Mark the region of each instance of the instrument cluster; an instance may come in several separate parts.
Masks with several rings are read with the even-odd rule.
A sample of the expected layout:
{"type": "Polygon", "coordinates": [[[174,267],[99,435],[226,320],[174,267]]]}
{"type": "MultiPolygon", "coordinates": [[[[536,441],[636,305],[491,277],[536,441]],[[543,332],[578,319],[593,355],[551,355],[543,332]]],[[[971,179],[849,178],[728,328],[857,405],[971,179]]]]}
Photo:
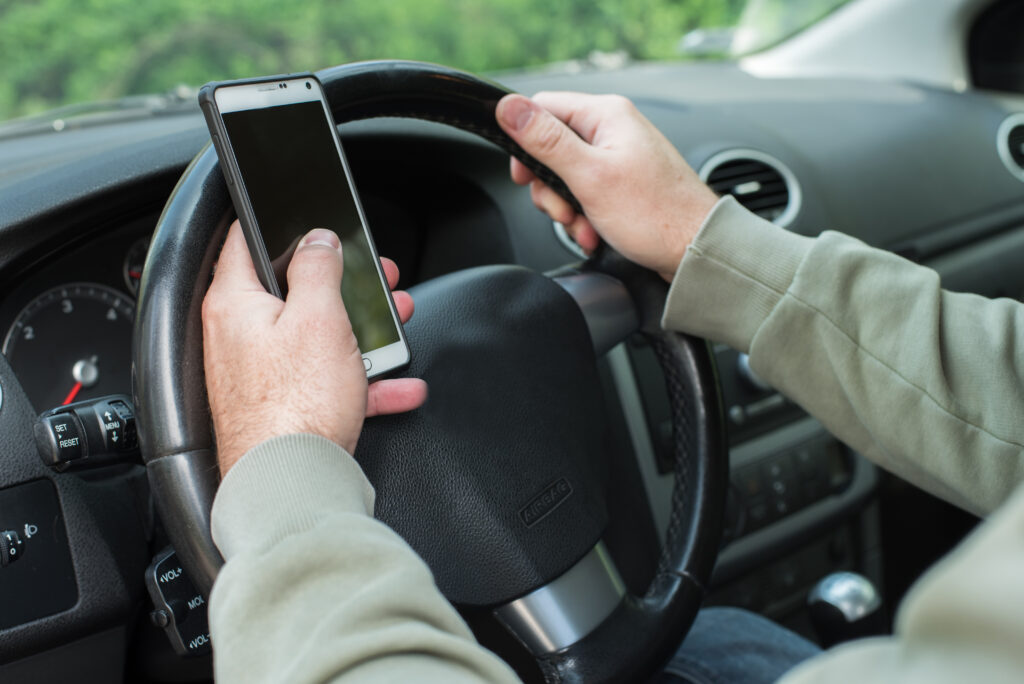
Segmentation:
{"type": "Polygon", "coordinates": [[[46,257],[8,281],[0,306],[0,330],[3,353],[36,411],[40,412],[76,401],[113,394],[131,394],[131,364],[132,334],[137,294],[155,217],[149,217],[99,233],[46,257]]]}

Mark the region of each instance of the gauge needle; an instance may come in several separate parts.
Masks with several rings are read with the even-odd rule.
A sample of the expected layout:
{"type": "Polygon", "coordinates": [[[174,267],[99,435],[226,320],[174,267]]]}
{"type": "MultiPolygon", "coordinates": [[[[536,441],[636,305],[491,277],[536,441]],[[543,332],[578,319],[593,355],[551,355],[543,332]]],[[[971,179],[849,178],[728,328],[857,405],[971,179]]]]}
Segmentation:
{"type": "Polygon", "coordinates": [[[67,405],[71,403],[75,398],[84,384],[80,381],[76,382],[62,403],[62,405],[67,405]]]}
{"type": "Polygon", "coordinates": [[[76,382],[64,400],[62,405],[66,405],[72,402],[83,387],[90,387],[97,382],[99,375],[99,371],[97,365],[98,357],[95,355],[88,359],[82,359],[75,363],[72,370],[72,374],[76,382]]]}

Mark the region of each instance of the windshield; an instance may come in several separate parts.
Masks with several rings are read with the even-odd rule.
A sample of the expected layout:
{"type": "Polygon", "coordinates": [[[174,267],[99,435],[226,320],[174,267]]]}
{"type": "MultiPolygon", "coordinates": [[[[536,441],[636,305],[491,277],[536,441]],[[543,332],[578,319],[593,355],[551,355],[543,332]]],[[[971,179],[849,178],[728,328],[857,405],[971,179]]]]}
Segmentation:
{"type": "Polygon", "coordinates": [[[152,93],[178,93],[182,101],[195,98],[192,89],[208,81],[310,70],[357,60],[391,58],[433,61],[478,73],[557,64],[570,68],[613,68],[632,60],[711,59],[767,46],[817,20],[844,0],[497,0],[315,0],[300,2],[257,0],[0,0],[0,121],[79,103],[117,101],[125,96],[152,93]]]}
{"type": "Polygon", "coordinates": [[[827,16],[850,0],[749,0],[745,5],[736,25],[730,44],[730,53],[735,56],[750,54],[773,46],[793,36],[827,16]]]}

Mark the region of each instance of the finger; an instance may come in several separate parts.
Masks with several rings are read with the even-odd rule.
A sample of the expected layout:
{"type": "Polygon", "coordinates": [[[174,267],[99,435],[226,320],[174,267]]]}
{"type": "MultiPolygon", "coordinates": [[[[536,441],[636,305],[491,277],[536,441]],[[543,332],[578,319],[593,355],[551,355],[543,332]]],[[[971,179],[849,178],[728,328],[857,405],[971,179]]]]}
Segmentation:
{"type": "Polygon", "coordinates": [[[546,91],[535,94],[532,99],[543,108],[549,111],[557,118],[563,121],[588,143],[595,144],[601,122],[609,118],[625,115],[635,108],[627,98],[617,95],[594,95],[575,92],[557,91],[546,91]]]}
{"type": "Polygon", "coordinates": [[[367,416],[386,415],[411,411],[425,404],[428,394],[427,382],[417,378],[402,378],[396,379],[382,380],[369,385],[367,399],[367,416]]]}
{"type": "Polygon", "coordinates": [[[550,168],[571,186],[579,173],[589,167],[594,153],[593,149],[565,124],[541,106],[522,95],[510,94],[500,99],[496,112],[497,121],[509,136],[529,154],[550,168]]]}
{"type": "Polygon", "coordinates": [[[341,302],[340,288],[343,271],[343,262],[340,241],[335,233],[329,230],[319,228],[311,231],[301,240],[293,256],[287,272],[288,290],[286,305],[293,306],[297,304],[313,307],[331,306],[341,302]]]}
{"type": "Polygon", "coordinates": [[[214,289],[226,291],[265,291],[259,280],[243,234],[238,220],[234,220],[230,227],[215,268],[210,290],[214,289]]]}
{"type": "Polygon", "coordinates": [[[535,205],[550,216],[554,220],[565,225],[571,224],[576,219],[576,213],[570,204],[563,198],[548,186],[537,179],[531,185],[531,197],[535,205]]]}
{"type": "Polygon", "coordinates": [[[510,174],[513,182],[519,185],[526,185],[536,178],[535,174],[520,161],[514,157],[511,157],[510,164],[510,174]]]}
{"type": "Polygon", "coordinates": [[[600,242],[599,235],[590,222],[585,216],[577,215],[573,221],[568,225],[564,224],[566,231],[574,240],[586,253],[591,254],[596,250],[600,242]]]}
{"type": "Polygon", "coordinates": [[[380,257],[380,259],[384,273],[390,289],[393,289],[397,286],[400,276],[399,268],[395,262],[389,258],[385,257],[380,257]]]}
{"type": "Polygon", "coordinates": [[[399,290],[392,293],[393,298],[397,312],[402,323],[407,323],[414,313],[414,302],[412,297],[407,292],[399,290]]]}

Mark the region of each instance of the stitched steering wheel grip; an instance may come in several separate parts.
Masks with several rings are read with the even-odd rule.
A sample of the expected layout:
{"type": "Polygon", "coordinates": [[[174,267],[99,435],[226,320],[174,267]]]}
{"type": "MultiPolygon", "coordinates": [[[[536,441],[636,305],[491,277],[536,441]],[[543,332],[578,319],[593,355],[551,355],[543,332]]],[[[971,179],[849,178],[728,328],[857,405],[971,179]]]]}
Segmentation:
{"type": "MultiPolygon", "coordinates": [[[[210,536],[210,510],[219,480],[203,368],[201,308],[215,260],[234,211],[213,149],[207,145],[184,172],[159,221],[144,268],[135,327],[133,374],[140,440],[157,509],[184,568],[207,597],[223,561],[210,536]]],[[[674,483],[670,523],[656,574],[644,596],[626,596],[616,610],[588,635],[565,649],[535,657],[546,679],[551,682],[636,681],[653,673],[672,653],[696,616],[717,554],[728,478],[728,462],[721,403],[712,354],[706,341],[660,329],[658,322],[667,289],[655,274],[635,266],[610,249],[604,248],[580,268],[612,275],[627,287],[640,318],[640,331],[649,339],[665,374],[673,423],[674,483]]],[[[453,126],[484,137],[516,157],[579,210],[578,203],[558,176],[528,155],[500,129],[493,117],[497,101],[510,91],[497,84],[438,65],[400,61],[382,61],[339,66],[318,73],[337,123],[384,116],[425,119],[453,126]]]]}

